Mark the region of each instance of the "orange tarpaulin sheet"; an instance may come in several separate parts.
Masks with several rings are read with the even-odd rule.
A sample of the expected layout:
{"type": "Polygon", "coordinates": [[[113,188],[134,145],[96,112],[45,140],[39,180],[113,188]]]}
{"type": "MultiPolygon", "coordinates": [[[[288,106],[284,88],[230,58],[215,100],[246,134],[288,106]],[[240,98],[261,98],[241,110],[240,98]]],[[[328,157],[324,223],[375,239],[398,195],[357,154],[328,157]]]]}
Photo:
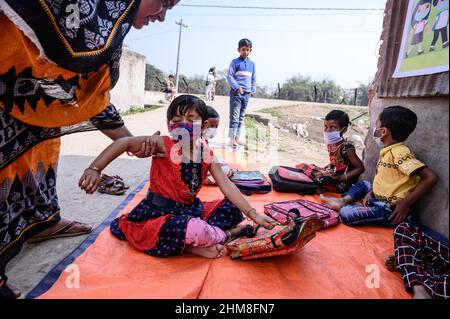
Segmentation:
{"type": "MultiPolygon", "coordinates": [[[[393,229],[369,227],[349,227],[342,225],[319,231],[315,238],[293,255],[275,257],[250,261],[231,260],[228,256],[214,260],[187,254],[170,258],[152,257],[130,247],[126,241],[120,241],[111,234],[108,227],[104,228],[95,240],[73,260],[71,265],[60,264],[60,271],[46,279],[28,297],[45,298],[243,298],[411,298],[405,290],[400,274],[387,271],[383,265],[385,256],[393,253],[393,229]]],[[[247,198],[251,204],[261,212],[265,203],[303,198],[317,201],[318,197],[306,196],[302,197],[294,194],[282,194],[273,191],[263,195],[252,195],[247,198]]],[[[217,187],[204,186],[200,194],[201,200],[210,200],[223,197],[217,187]]],[[[147,183],[131,200],[119,214],[128,213],[145,195],[148,187],[147,183]]]]}

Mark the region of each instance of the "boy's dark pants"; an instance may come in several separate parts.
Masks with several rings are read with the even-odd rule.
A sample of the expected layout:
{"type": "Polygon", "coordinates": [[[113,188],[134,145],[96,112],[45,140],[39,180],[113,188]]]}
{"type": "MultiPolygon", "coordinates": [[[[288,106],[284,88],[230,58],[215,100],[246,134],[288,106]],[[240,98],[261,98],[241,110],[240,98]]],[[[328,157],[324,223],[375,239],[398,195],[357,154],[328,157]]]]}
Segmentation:
{"type": "Polygon", "coordinates": [[[249,94],[245,93],[244,94],[240,94],[234,91],[230,91],[230,126],[229,137],[237,140],[240,136],[241,128],[245,113],[249,100],[249,94]]]}
{"type": "Polygon", "coordinates": [[[413,286],[422,284],[433,298],[449,298],[449,248],[440,242],[425,234],[419,228],[405,222],[397,226],[394,233],[395,257],[398,271],[401,273],[405,286],[408,291],[412,291],[413,286]]]}

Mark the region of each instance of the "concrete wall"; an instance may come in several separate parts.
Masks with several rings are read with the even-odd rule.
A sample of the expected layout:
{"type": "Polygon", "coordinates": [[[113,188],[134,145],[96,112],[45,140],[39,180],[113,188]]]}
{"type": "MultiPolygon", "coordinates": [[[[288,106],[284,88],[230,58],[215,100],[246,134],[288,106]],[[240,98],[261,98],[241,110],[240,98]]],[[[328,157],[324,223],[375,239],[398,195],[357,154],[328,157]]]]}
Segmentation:
{"type": "Polygon", "coordinates": [[[111,92],[111,102],[121,111],[127,111],[131,106],[144,107],[145,75],[146,57],[129,49],[124,46],[120,63],[120,75],[117,84],[111,92]]]}
{"type": "MultiPolygon", "coordinates": [[[[399,105],[409,108],[417,114],[418,118],[418,122],[416,130],[411,134],[407,141],[407,145],[410,147],[417,158],[429,166],[439,177],[439,183],[422,199],[418,205],[419,216],[422,223],[445,236],[447,239],[449,236],[449,101],[448,97],[412,98],[378,98],[375,96],[370,105],[371,119],[371,130],[375,126],[375,122],[379,114],[386,106],[399,105]]],[[[366,140],[366,147],[364,157],[364,162],[366,169],[363,178],[373,180],[376,165],[379,155],[379,148],[373,141],[370,133],[366,140]]]]}

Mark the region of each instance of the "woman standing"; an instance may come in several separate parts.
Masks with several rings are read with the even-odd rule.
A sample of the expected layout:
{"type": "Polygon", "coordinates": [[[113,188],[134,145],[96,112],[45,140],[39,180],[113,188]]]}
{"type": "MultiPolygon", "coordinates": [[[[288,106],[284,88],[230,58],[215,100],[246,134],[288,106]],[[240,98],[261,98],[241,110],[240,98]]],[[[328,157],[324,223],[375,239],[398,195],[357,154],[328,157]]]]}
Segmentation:
{"type": "MultiPolygon", "coordinates": [[[[116,109],[109,101],[109,92],[118,80],[122,42],[132,26],[139,29],[151,22],[164,20],[166,12],[177,4],[180,0],[125,0],[117,1],[81,0],[76,3],[68,0],[30,0],[26,2],[11,0],[0,0],[0,96],[0,298],[17,298],[20,293],[11,289],[6,282],[5,268],[8,262],[19,253],[24,242],[32,237],[39,240],[61,236],[78,235],[92,231],[88,225],[61,219],[56,188],[57,165],[60,147],[60,136],[75,132],[99,130],[113,140],[131,135],[116,109]]],[[[140,157],[149,156],[150,150],[144,144],[141,151],[135,155],[140,157]]]]}

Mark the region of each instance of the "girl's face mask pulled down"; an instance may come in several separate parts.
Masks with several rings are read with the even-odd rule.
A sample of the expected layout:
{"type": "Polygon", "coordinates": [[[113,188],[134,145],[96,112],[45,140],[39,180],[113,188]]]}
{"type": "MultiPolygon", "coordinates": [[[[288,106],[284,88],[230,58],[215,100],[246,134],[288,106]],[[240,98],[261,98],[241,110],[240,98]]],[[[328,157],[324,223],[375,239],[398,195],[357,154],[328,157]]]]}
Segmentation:
{"type": "Polygon", "coordinates": [[[193,143],[201,138],[202,130],[202,126],[200,121],[198,122],[186,122],[170,123],[168,127],[169,135],[172,140],[176,141],[182,145],[188,145],[193,143]]]}

